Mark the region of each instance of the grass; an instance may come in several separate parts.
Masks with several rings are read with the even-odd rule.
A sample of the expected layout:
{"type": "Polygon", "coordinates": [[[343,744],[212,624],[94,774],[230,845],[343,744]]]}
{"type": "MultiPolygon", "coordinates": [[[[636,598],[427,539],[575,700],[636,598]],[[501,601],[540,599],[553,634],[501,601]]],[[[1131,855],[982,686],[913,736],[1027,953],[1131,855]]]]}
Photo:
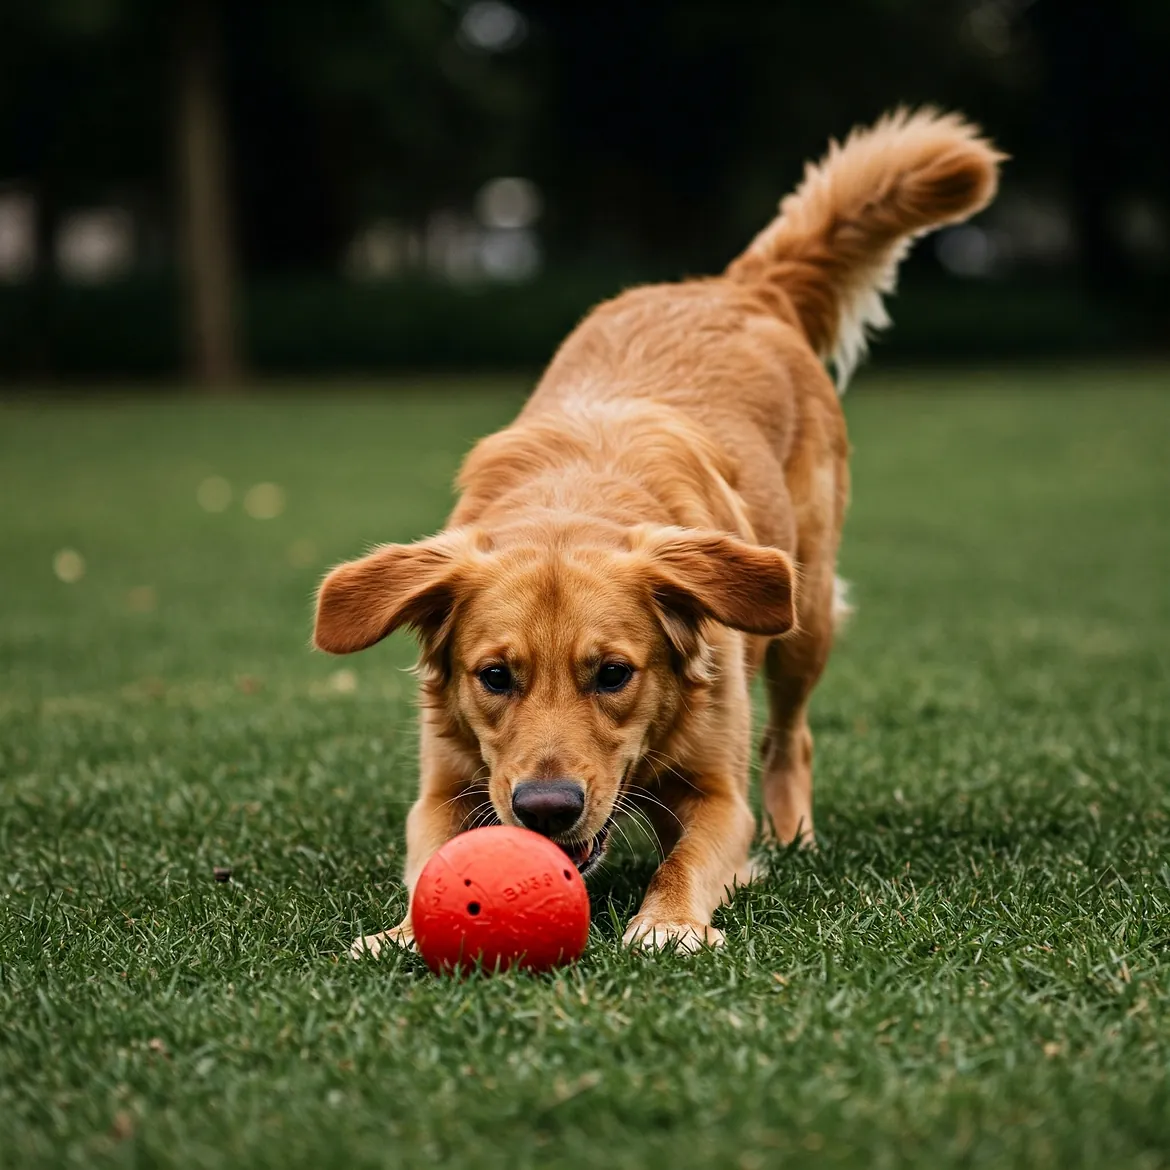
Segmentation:
{"type": "Polygon", "coordinates": [[[624,854],[594,888],[595,932],[582,963],[556,976],[438,981],[409,956],[356,964],[340,956],[354,934],[398,920],[403,818],[414,784],[409,643],[400,640],[349,661],[308,652],[309,593],[324,566],[377,540],[414,537],[442,525],[453,468],[474,437],[509,418],[523,389],[492,384],[332,389],[227,402],[167,399],[0,405],[0,1166],[366,1167],[370,1166],[581,1167],[1157,1167],[1170,1165],[1170,470],[1170,371],[1100,370],[862,379],[849,398],[856,494],[843,557],[861,608],[817,695],[819,853],[775,855],[768,880],[721,913],[728,948],[691,958],[630,955],[614,940],[651,868],[646,858],[624,854]],[[263,480],[281,484],[288,504],[278,517],[259,522],[239,505],[244,489],[263,480]],[[201,511],[196,488],[214,474],[236,488],[227,512],[201,511]],[[53,576],[55,553],[77,549],[87,571],[72,585],[53,576]]]}

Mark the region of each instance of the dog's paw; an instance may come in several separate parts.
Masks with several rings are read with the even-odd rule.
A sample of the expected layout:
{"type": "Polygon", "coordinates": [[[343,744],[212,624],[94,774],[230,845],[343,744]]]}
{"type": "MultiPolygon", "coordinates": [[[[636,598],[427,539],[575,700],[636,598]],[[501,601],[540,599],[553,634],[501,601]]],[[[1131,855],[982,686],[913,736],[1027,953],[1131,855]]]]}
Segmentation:
{"type": "Polygon", "coordinates": [[[720,947],[724,942],[723,932],[711,925],[698,922],[673,922],[649,920],[639,916],[632,919],[623,937],[623,944],[650,950],[674,950],[680,953],[693,953],[705,947],[720,947]]]}
{"type": "Polygon", "coordinates": [[[394,928],[374,934],[360,937],[352,943],[349,953],[351,958],[359,959],[367,955],[373,958],[378,958],[383,948],[391,945],[412,951],[416,947],[413,930],[409,922],[405,922],[394,928]]]}

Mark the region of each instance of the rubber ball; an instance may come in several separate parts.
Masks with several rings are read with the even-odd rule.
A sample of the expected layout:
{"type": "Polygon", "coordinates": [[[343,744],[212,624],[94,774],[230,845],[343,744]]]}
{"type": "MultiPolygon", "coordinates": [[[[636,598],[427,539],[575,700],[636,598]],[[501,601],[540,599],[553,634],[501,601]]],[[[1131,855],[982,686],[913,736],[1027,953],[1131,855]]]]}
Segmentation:
{"type": "Polygon", "coordinates": [[[411,903],[411,918],[417,949],[434,972],[480,967],[486,971],[517,967],[538,972],[575,961],[586,947],[591,906],[584,882],[573,861],[553,841],[526,829],[508,826],[491,826],[465,832],[450,840],[428,861],[418,880],[411,903]]]}

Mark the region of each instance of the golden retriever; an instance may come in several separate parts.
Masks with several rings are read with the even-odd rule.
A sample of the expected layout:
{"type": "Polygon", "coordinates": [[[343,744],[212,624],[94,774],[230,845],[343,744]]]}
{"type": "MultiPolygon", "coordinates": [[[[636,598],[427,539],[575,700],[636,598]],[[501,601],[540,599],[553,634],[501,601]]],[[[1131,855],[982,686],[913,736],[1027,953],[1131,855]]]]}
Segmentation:
{"type": "MultiPolygon", "coordinates": [[[[829,654],[841,601],[834,565],[849,492],[846,428],[836,389],[822,362],[832,363],[841,389],[864,351],[867,329],[888,324],[881,302],[912,239],[933,228],[965,219],[992,200],[1001,155],[959,116],[899,110],[836,145],[780,206],[779,215],[719,277],[636,288],[595,309],[564,342],[518,419],[474,448],[459,474],[461,497],[444,532],[414,544],[385,546],[329,572],[319,591],[314,644],[334,654],[363,650],[404,625],[416,630],[421,646],[421,771],[419,796],[408,817],[405,880],[409,893],[428,858],[453,835],[482,823],[523,824],[556,840],[585,873],[605,854],[615,816],[641,813],[655,830],[664,856],[624,937],[628,943],[688,950],[722,941],[711,917],[731,889],[750,878],[749,853],[756,827],[749,800],[752,676],[764,670],[768,712],[762,747],[763,831],[782,842],[812,841],[812,746],[807,705],[829,654]]],[[[355,941],[354,955],[412,941],[409,916],[397,928],[355,941]]]]}

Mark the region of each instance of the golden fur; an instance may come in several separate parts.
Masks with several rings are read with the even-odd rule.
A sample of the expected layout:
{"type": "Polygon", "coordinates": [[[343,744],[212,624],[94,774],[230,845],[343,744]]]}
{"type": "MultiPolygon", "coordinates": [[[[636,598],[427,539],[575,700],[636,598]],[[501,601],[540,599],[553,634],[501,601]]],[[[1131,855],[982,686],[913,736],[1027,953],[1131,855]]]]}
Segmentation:
{"type": "MultiPolygon", "coordinates": [[[[451,836],[486,820],[515,823],[512,794],[517,783],[569,777],[585,789],[581,818],[558,838],[574,856],[601,845],[615,812],[643,813],[658,834],[664,857],[627,932],[627,941],[689,948],[721,940],[710,919],[732,885],[747,880],[755,822],[748,803],[751,677],[762,668],[769,700],[761,779],[766,832],[784,841],[812,840],[812,744],[806,706],[833,644],[835,559],[849,491],[846,425],[823,359],[844,379],[863,349],[866,328],[885,322],[879,294],[891,288],[895,266],[915,235],[972,214],[993,198],[1000,155],[958,116],[897,112],[831,150],[763,232],[721,277],[634,289],[595,309],[565,341],[515,424],[479,443],[460,474],[461,498],[444,533],[413,545],[390,545],[330,572],[320,590],[315,641],[323,649],[340,654],[365,648],[404,624],[420,634],[423,691],[420,795],[408,818],[406,884],[411,890],[425,861],[451,836]],[[600,667],[612,663],[633,673],[616,693],[600,688],[600,667]],[[491,693],[480,672],[501,666],[511,673],[508,693],[491,693]]],[[[409,918],[396,929],[355,942],[355,953],[411,938],[409,918]]]]}

